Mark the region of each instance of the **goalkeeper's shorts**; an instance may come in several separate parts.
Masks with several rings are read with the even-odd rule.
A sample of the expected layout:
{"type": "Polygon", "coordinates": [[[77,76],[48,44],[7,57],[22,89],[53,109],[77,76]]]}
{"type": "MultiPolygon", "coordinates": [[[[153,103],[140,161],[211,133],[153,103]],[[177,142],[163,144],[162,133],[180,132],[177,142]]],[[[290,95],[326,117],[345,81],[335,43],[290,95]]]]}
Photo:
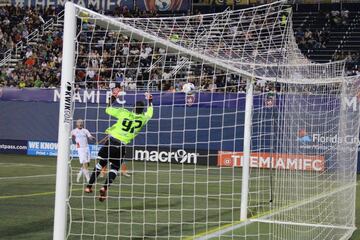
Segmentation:
{"type": "Polygon", "coordinates": [[[115,168],[119,169],[123,160],[125,156],[126,150],[125,145],[118,140],[110,136],[109,138],[104,145],[99,151],[98,155],[100,159],[104,160],[108,160],[110,162],[114,165],[115,165],[115,168]]]}

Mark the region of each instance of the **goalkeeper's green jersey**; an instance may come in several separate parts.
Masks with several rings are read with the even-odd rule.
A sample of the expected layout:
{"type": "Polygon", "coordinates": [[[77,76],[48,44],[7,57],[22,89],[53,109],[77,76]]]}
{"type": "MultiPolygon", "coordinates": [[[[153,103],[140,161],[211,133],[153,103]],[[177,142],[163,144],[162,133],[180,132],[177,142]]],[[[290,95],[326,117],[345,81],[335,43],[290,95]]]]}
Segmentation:
{"type": "Polygon", "coordinates": [[[139,114],[129,111],[124,108],[119,108],[107,107],[106,112],[107,114],[114,117],[118,119],[116,123],[107,129],[105,132],[115,138],[121,141],[122,143],[127,144],[131,142],[138,134],[141,130],[152,117],[153,115],[153,106],[148,106],[146,113],[139,114]]]}

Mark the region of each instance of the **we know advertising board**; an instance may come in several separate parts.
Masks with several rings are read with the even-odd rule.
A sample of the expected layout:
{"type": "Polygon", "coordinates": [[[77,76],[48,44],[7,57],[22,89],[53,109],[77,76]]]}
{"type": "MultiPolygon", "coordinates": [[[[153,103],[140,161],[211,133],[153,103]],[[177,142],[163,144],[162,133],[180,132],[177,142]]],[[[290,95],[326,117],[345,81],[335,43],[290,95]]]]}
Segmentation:
{"type": "MultiPolygon", "coordinates": [[[[27,155],[38,156],[57,156],[58,143],[52,142],[32,141],[28,141],[27,151],[27,155]]],[[[89,145],[90,149],[91,158],[96,158],[98,152],[100,148],[100,146],[96,145],[89,145]]],[[[71,147],[71,153],[70,153],[72,157],[78,157],[78,153],[77,153],[75,144],[72,144],[71,147]]]]}

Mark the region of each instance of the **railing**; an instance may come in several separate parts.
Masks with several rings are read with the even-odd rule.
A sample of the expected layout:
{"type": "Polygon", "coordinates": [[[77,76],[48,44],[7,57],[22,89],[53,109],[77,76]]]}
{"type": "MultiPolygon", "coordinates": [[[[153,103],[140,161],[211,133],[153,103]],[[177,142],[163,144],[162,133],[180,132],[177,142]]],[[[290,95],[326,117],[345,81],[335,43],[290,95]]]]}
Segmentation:
{"type": "MultiPolygon", "coordinates": [[[[343,38],[338,45],[334,52],[332,56],[332,58],[335,57],[338,52],[341,52],[344,45],[348,45],[347,42],[347,40],[351,34],[355,33],[357,33],[352,31],[352,28],[358,24],[359,13],[358,11],[356,15],[351,21],[351,22],[346,30],[344,30],[343,37],[343,38]]],[[[357,46],[353,48],[356,49],[359,47],[357,46]]]]}
{"type": "Polygon", "coordinates": [[[57,18],[55,19],[57,19],[56,23],[59,24],[61,19],[62,22],[61,23],[62,25],[64,18],[64,10],[63,10],[57,14],[57,18]]]}
{"type": "Polygon", "coordinates": [[[53,26],[54,23],[54,19],[52,18],[46,22],[42,25],[42,35],[44,35],[44,32],[53,26]]]}
{"type": "Polygon", "coordinates": [[[40,30],[36,29],[27,36],[26,41],[27,44],[32,41],[32,40],[40,38],[39,37],[39,31],[40,30]]]}
{"type": "MultiPolygon", "coordinates": [[[[35,30],[29,34],[26,38],[26,45],[28,45],[32,40],[40,38],[39,37],[39,30],[37,29],[35,30]]],[[[20,41],[16,43],[15,48],[15,58],[18,58],[19,54],[20,54],[24,47],[24,42],[22,41],[20,41]]]]}
{"type": "MultiPolygon", "coordinates": [[[[21,52],[24,48],[24,44],[26,47],[31,41],[35,40],[39,40],[39,38],[43,36],[45,32],[53,26],[54,26],[55,21],[57,24],[62,24],[61,20],[63,20],[64,15],[64,11],[62,10],[61,12],[57,14],[56,19],[52,18],[46,22],[41,26],[41,31],[37,29],[30,33],[26,38],[25,43],[22,40],[16,43],[14,48],[12,49],[7,50],[3,55],[4,56],[0,61],[0,67],[4,66],[5,65],[14,57],[14,59],[18,59],[21,52]]],[[[0,4],[1,2],[3,0],[0,0],[0,4]]]]}
{"type": "Polygon", "coordinates": [[[10,6],[11,4],[11,0],[0,0],[0,7],[3,6],[10,6]]]}
{"type": "Polygon", "coordinates": [[[10,61],[12,54],[12,49],[10,49],[6,51],[3,55],[4,56],[2,60],[0,60],[0,67],[1,67],[5,65],[6,65],[7,62],[10,61]]]}

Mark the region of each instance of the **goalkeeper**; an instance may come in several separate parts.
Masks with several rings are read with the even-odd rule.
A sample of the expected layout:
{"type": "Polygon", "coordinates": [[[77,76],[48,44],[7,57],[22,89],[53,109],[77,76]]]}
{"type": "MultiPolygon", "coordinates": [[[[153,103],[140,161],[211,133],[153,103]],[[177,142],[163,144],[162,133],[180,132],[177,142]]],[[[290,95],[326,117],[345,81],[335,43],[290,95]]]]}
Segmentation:
{"type": "Polygon", "coordinates": [[[114,88],[113,93],[109,101],[106,111],[107,114],[118,119],[116,123],[110,127],[104,132],[110,135],[109,136],[103,147],[99,150],[98,157],[99,161],[96,165],[93,171],[88,184],[84,191],[87,193],[92,193],[92,186],[95,182],[103,167],[110,163],[108,175],[104,185],[100,190],[100,201],[104,201],[106,199],[108,187],[109,187],[116,177],[125,156],[125,145],[130,143],[153,116],[152,96],[149,94],[145,95],[148,101],[148,107],[146,112],[144,113],[145,105],[143,101],[137,101],[135,106],[132,112],[124,108],[115,108],[111,106],[116,99],[120,91],[120,88],[114,88]]]}

